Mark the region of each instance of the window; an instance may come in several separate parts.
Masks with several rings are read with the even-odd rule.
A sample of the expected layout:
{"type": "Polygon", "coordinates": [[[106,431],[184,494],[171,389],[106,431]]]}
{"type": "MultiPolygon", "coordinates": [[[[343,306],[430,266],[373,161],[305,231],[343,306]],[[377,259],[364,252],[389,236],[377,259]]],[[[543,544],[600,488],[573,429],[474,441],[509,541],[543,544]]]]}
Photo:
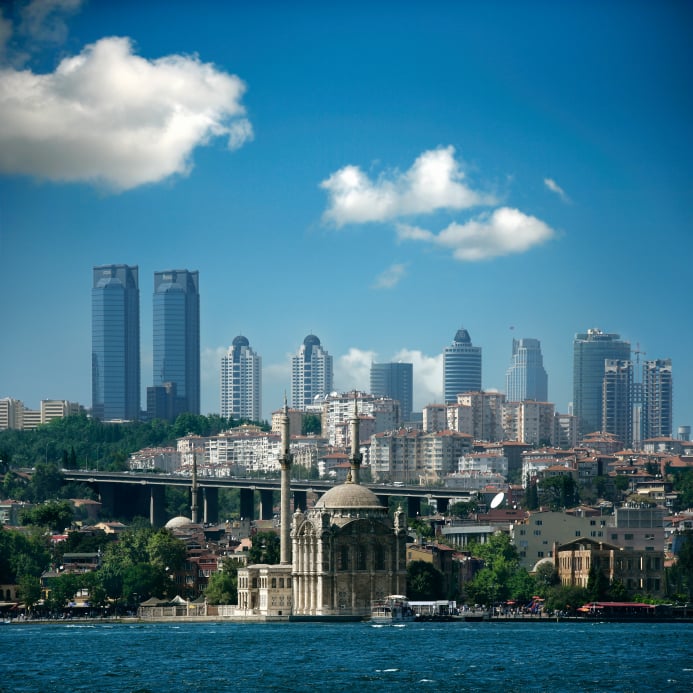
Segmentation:
{"type": "Polygon", "coordinates": [[[575,536],[578,537],[582,536],[581,535],[581,531],[580,530],[576,530],[575,532],[575,536]]]}
{"type": "Polygon", "coordinates": [[[348,548],[349,547],[345,546],[340,547],[339,568],[341,570],[348,570],[348,548]]]}

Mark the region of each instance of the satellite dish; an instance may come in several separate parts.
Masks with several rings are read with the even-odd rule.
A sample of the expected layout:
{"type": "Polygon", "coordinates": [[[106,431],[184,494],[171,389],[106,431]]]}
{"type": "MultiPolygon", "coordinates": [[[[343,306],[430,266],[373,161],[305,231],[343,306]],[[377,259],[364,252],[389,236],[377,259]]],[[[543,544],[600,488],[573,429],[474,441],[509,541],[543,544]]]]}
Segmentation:
{"type": "Polygon", "coordinates": [[[503,492],[500,492],[495,495],[490,504],[490,508],[493,509],[497,508],[503,503],[505,495],[503,492]]]}

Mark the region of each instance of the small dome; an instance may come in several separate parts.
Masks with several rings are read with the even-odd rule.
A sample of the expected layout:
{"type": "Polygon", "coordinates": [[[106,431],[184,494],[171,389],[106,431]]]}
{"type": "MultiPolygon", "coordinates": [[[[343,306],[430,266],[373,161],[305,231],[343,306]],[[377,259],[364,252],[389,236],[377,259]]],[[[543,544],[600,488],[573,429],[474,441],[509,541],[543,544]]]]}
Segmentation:
{"type": "Polygon", "coordinates": [[[376,495],[366,487],[359,484],[347,483],[334,487],[325,493],[315,504],[315,509],[351,509],[364,508],[385,510],[376,495]]]}
{"type": "Polygon", "coordinates": [[[239,335],[233,339],[232,344],[235,347],[241,347],[243,346],[248,347],[249,345],[249,341],[245,336],[241,335],[239,335]]]}
{"type": "Polygon", "coordinates": [[[320,345],[320,341],[318,337],[312,334],[310,334],[305,337],[303,344],[306,346],[318,346],[320,345]]]}
{"type": "Polygon", "coordinates": [[[170,529],[178,528],[192,524],[192,519],[182,516],[176,516],[168,521],[165,526],[165,528],[170,529]]]}

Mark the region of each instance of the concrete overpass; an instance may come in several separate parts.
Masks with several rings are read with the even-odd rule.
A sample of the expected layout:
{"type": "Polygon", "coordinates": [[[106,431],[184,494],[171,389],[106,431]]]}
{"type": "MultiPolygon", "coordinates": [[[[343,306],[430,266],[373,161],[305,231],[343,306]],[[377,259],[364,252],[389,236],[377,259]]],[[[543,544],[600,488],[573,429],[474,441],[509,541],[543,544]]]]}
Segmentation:
{"type": "MultiPolygon", "coordinates": [[[[106,512],[113,517],[133,517],[137,515],[148,517],[153,526],[161,526],[166,523],[164,494],[167,486],[191,489],[192,481],[190,476],[155,473],[62,470],[65,481],[87,483],[98,494],[106,512]]],[[[199,476],[197,480],[198,492],[198,507],[202,507],[202,522],[215,523],[219,521],[218,502],[218,489],[238,489],[240,493],[240,512],[242,517],[256,519],[256,506],[255,493],[259,494],[260,520],[273,518],[274,494],[280,490],[280,479],[248,478],[219,478],[199,476]]],[[[447,508],[450,498],[466,495],[449,489],[383,484],[364,484],[377,495],[386,508],[391,497],[405,498],[408,516],[413,517],[419,513],[422,499],[429,502],[435,499],[439,511],[444,512],[447,508]]],[[[313,492],[320,496],[336,484],[330,481],[292,479],[290,486],[294,501],[294,507],[306,508],[308,492],[313,492]]]]}

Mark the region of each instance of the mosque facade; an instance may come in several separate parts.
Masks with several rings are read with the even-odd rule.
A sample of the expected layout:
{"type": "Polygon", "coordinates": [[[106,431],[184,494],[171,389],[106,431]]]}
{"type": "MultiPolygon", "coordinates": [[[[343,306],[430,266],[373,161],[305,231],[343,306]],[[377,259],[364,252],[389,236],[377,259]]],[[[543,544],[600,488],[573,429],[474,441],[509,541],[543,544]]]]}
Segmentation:
{"type": "Polygon", "coordinates": [[[286,405],[282,425],[282,453],[280,460],[282,471],[281,518],[281,559],[278,565],[250,565],[238,571],[238,617],[251,619],[356,620],[369,616],[372,602],[390,595],[406,593],[406,552],[407,530],[405,513],[400,508],[391,517],[376,495],[360,483],[359,422],[356,407],[351,422],[351,468],[346,483],[335,486],[323,495],[311,509],[297,509],[291,517],[289,506],[290,467],[288,411],[286,405]]]}

